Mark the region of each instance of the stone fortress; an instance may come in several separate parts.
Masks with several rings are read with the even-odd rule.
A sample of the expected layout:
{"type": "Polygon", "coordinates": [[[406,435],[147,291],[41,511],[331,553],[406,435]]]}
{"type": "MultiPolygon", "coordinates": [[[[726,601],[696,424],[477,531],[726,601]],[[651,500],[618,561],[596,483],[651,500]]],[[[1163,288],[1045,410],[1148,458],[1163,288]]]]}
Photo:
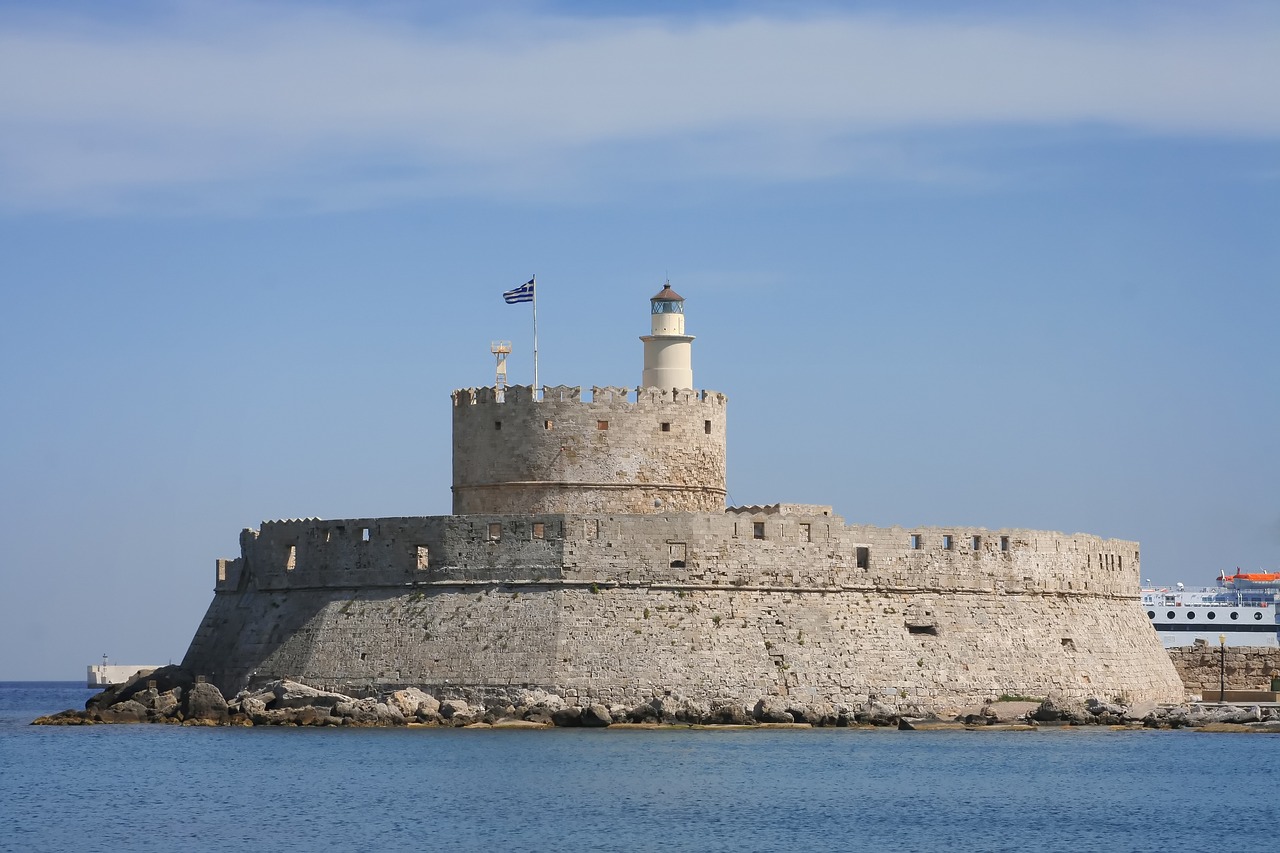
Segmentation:
{"type": "Polygon", "coordinates": [[[667,285],[653,299],[640,388],[595,387],[586,401],[578,387],[471,388],[453,392],[453,512],[452,516],[273,521],[241,532],[241,557],[217,560],[215,595],[182,664],[228,694],[284,677],[355,696],[415,686],[435,695],[492,704],[522,691],[552,691],[571,704],[633,705],[664,697],[749,707],[762,698],[849,706],[875,698],[940,715],[1007,695],[1135,702],[1179,702],[1184,688],[1139,603],[1140,552],[1136,542],[1022,529],[879,527],[846,523],[827,506],[801,504],[725,507],[727,397],[694,387],[683,299],[667,285]]]}

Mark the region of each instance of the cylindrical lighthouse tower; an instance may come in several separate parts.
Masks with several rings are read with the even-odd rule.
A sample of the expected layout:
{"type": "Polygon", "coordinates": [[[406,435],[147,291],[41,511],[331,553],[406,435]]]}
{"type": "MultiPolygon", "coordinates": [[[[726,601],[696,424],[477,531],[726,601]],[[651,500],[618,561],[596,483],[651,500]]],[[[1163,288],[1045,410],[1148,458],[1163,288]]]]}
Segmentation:
{"type": "Polygon", "coordinates": [[[691,343],[695,337],[685,334],[684,299],[673,290],[668,281],[662,290],[651,299],[651,334],[640,338],[644,345],[644,364],[641,387],[655,387],[665,389],[694,389],[691,361],[691,343]]]}

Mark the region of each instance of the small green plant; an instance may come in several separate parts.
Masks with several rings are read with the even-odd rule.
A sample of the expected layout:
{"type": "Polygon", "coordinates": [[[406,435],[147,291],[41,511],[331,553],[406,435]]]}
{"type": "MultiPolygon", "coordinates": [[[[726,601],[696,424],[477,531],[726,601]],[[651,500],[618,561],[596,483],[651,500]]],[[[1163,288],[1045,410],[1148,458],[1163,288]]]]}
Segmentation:
{"type": "Polygon", "coordinates": [[[923,658],[919,658],[916,663],[918,667],[923,668],[924,664],[924,662],[923,658]]]}
{"type": "Polygon", "coordinates": [[[599,594],[600,590],[596,583],[593,582],[590,586],[590,590],[591,594],[599,594]]]}
{"type": "Polygon", "coordinates": [[[764,645],[765,649],[768,650],[772,649],[773,645],[771,641],[765,640],[764,645]]]}
{"type": "Polygon", "coordinates": [[[646,619],[650,618],[650,610],[649,608],[645,608],[643,612],[643,617],[646,619]]]}
{"type": "Polygon", "coordinates": [[[712,616],[712,620],[715,625],[719,626],[723,618],[717,614],[712,616]]]}
{"type": "Polygon", "coordinates": [[[684,590],[678,590],[677,592],[679,599],[683,599],[687,596],[684,590]]]}
{"type": "Polygon", "coordinates": [[[1002,694],[994,701],[1001,702],[1041,702],[1042,698],[1016,694],[1002,694]]]}

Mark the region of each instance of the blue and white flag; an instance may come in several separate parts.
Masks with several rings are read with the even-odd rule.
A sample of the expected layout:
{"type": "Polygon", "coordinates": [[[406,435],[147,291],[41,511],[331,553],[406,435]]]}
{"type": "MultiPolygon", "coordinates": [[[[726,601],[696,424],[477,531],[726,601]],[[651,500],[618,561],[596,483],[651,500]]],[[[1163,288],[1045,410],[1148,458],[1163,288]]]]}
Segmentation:
{"type": "Polygon", "coordinates": [[[515,304],[528,302],[532,302],[535,297],[535,280],[531,279],[529,282],[517,288],[503,293],[503,298],[507,304],[515,304]]]}

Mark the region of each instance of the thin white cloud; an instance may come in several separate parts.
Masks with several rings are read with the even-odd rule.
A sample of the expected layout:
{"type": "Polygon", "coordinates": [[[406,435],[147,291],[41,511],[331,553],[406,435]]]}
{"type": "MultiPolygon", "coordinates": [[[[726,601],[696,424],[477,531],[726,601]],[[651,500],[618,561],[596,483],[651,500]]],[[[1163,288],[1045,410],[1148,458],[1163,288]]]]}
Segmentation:
{"type": "Polygon", "coordinates": [[[899,169],[888,135],[960,128],[1098,125],[1151,134],[1263,138],[1280,137],[1280,104],[1271,87],[1280,76],[1280,28],[1267,18],[1118,29],[1011,22],[1002,24],[839,15],[805,19],[756,17],[723,20],[510,18],[433,25],[294,8],[196,5],[162,25],[138,32],[49,18],[0,26],[0,194],[8,208],[90,209],[184,203],[198,207],[292,203],[302,206],[363,205],[441,193],[534,191],[585,184],[608,173],[748,175],[790,180],[899,169]]]}

